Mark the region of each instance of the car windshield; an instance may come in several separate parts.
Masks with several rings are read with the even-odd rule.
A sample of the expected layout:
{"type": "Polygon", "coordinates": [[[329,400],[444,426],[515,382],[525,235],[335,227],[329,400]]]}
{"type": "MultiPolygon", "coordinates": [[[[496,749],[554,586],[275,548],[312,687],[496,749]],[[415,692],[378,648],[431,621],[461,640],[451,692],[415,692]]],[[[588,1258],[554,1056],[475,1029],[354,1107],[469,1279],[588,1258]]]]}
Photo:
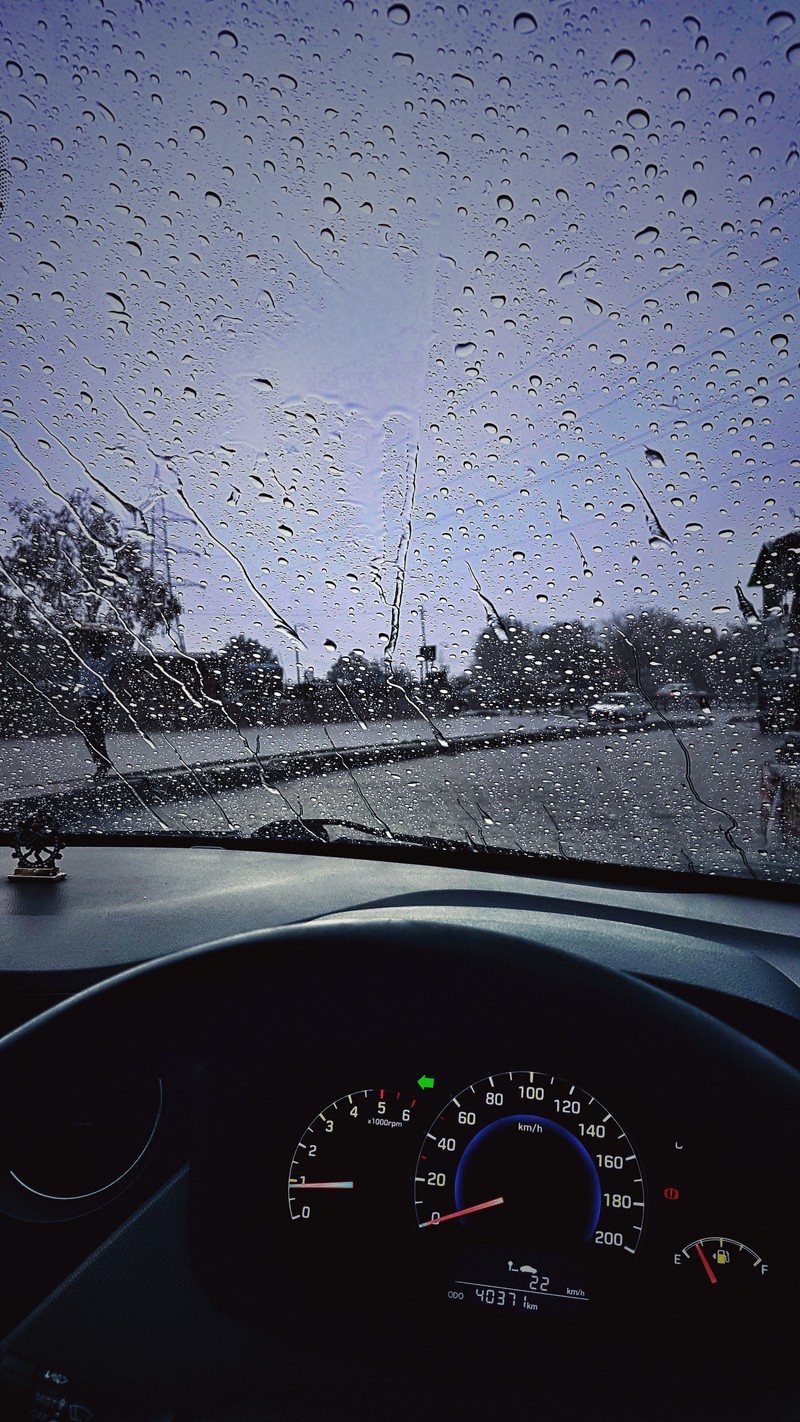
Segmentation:
{"type": "Polygon", "coordinates": [[[798,724],[800,505],[796,391],[800,29],[793,11],[737,0],[690,13],[685,3],[340,3],[156,5],[12,0],[4,8],[0,199],[3,330],[0,696],[0,828],[8,839],[36,812],[70,835],[275,836],[423,838],[464,849],[791,881],[800,871],[798,784],[782,742],[798,724]],[[591,707],[630,704],[638,716],[602,723],[591,707]]]}

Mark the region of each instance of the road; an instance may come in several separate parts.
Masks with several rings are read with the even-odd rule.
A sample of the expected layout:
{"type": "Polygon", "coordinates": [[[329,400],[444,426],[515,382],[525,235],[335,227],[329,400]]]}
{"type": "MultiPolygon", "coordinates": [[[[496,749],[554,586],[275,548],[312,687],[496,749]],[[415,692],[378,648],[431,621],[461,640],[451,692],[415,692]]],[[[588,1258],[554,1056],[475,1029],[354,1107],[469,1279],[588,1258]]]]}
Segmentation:
{"type": "MultiPolygon", "coordinates": [[[[420,717],[362,723],[354,721],[323,724],[253,727],[238,731],[235,726],[207,730],[124,732],[109,733],[106,746],[115,768],[124,775],[224,762],[251,762],[255,750],[265,757],[275,754],[308,753],[335,745],[346,751],[355,747],[431,738],[432,732],[428,723],[420,717]]],[[[0,802],[37,792],[70,789],[91,781],[95,766],[80,735],[56,735],[0,740],[0,802]]],[[[472,734],[480,731],[533,730],[564,722],[564,716],[499,713],[468,713],[441,721],[445,736],[472,734]]]]}
{"type": "MultiPolygon", "coordinates": [[[[725,712],[708,722],[673,734],[663,729],[624,732],[609,729],[593,736],[505,746],[351,769],[343,753],[341,768],[265,788],[221,792],[160,810],[176,829],[219,834],[228,829],[225,816],[246,836],[266,822],[300,813],[315,817],[339,817],[399,833],[428,834],[552,855],[699,872],[786,878],[800,876],[800,844],[765,842],[760,813],[759,778],[761,766],[781,738],[761,735],[753,722],[731,722],[725,712]]],[[[154,830],[146,811],[134,810],[103,821],[108,830],[154,830]]]]}

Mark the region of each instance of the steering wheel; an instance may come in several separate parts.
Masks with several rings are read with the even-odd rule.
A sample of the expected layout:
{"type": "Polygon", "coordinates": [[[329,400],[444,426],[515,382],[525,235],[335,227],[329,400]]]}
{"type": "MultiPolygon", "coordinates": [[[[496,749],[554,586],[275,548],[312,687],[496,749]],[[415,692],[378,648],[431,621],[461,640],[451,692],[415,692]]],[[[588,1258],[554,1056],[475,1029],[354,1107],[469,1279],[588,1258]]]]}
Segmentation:
{"type": "Polygon", "coordinates": [[[697,1415],[715,1416],[726,1374],[708,1373],[709,1349],[733,1369],[727,1416],[770,1416],[768,1392],[790,1387],[784,1352],[800,1258],[795,1206],[800,1182],[800,1073],[724,1024],[650,984],[579,956],[473,924],[374,910],[212,942],[130,969],[53,1008],[0,1040],[0,1093],[16,1114],[63,1072],[103,1073],[115,1062],[164,1078],[201,1066],[191,1170],[176,1175],[5,1342],[10,1351],[46,1361],[142,1408],[224,1408],[237,1392],[299,1388],[298,1418],[324,1400],[326,1417],[351,1416],[359,1386],[384,1413],[425,1416],[419,1379],[438,1408],[458,1369],[460,1416],[476,1415],[499,1385],[519,1400],[533,1367],[555,1418],[555,1382],[579,1355],[584,1370],[596,1369],[591,1417],[601,1416],[604,1395],[615,1416],[661,1415],[662,1381],[653,1397],[654,1368],[696,1386],[697,1415]],[[413,1212],[385,1220],[384,1246],[404,1286],[352,1310],[358,1287],[305,1318],[285,1200],[290,1153],[312,1113],[324,1109],[343,1080],[354,1090],[429,1069],[444,1083],[437,1108],[479,1078],[527,1069],[578,1083],[623,1120],[643,1167],[648,1220],[630,1273],[600,1307],[530,1320],[500,1318],[497,1308],[464,1317],[427,1291],[425,1258],[413,1212]],[[694,1231],[693,1198],[718,1202],[706,1234],[746,1218],[769,1242],[772,1277],[761,1293],[718,1302],[713,1290],[687,1290],[673,1260],[694,1231]],[[364,1337],[414,1341],[414,1371],[392,1379],[392,1397],[376,1402],[382,1374],[364,1354],[364,1337]],[[269,1283],[247,1266],[263,1244],[274,1269],[269,1283]],[[257,1159],[264,1176],[247,1183],[257,1159]]]}

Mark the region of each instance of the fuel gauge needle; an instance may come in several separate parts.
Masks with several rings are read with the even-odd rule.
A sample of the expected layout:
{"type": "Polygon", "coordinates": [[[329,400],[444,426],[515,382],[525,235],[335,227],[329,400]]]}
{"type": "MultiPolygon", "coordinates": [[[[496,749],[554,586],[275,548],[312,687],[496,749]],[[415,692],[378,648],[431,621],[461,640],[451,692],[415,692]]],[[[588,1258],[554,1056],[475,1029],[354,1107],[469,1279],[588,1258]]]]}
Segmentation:
{"type": "Polygon", "coordinates": [[[290,1182],[291,1188],[296,1190],[301,1189],[352,1189],[354,1185],[354,1181],[330,1181],[326,1182],[310,1182],[300,1183],[290,1182]]]}
{"type": "Polygon", "coordinates": [[[709,1279],[713,1285],[718,1282],[705,1256],[699,1243],[695,1244],[695,1248],[702,1262],[709,1279]]]}
{"type": "Polygon", "coordinates": [[[497,1197],[497,1198],[444,1215],[422,1222],[419,1227],[423,1228],[429,1225],[437,1225],[443,1222],[496,1206],[502,1205],[504,1201],[503,1197],[497,1197]]]}

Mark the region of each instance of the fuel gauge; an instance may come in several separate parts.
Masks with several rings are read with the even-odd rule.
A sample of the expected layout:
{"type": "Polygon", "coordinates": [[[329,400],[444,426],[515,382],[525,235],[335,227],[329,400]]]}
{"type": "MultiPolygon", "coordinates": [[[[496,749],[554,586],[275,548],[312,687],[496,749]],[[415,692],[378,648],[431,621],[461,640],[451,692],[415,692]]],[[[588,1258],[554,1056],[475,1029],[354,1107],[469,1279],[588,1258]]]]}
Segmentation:
{"type": "Polygon", "coordinates": [[[754,1281],[763,1279],[768,1271],[768,1265],[753,1249],[729,1237],[721,1235],[703,1237],[688,1244],[674,1256],[674,1264],[690,1272],[695,1278],[709,1286],[719,1285],[736,1288],[747,1287],[754,1281]]]}

